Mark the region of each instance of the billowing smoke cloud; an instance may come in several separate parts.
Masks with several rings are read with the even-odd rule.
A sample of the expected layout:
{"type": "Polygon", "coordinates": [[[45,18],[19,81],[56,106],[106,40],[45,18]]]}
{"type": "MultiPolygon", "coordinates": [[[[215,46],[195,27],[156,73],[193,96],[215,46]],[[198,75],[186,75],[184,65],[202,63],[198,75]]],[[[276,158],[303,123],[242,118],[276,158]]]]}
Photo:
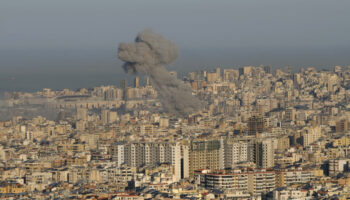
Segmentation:
{"type": "Polygon", "coordinates": [[[163,65],[169,65],[177,58],[178,54],[177,46],[170,41],[148,29],[138,34],[135,40],[135,43],[120,43],[118,50],[118,58],[126,63],[122,66],[127,73],[137,73],[139,72],[149,76],[153,87],[155,88],[162,103],[165,109],[170,112],[179,115],[187,115],[196,111],[200,108],[201,102],[193,96],[191,88],[184,84],[184,83],[173,76],[165,69],[163,65]]]}

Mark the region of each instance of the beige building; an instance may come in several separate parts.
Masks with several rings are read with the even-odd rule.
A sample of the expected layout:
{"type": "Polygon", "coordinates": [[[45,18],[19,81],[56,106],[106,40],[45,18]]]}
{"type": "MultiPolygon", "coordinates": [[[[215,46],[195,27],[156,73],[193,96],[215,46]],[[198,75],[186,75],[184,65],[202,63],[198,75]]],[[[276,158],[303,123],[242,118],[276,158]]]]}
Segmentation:
{"type": "Polygon", "coordinates": [[[196,170],[195,175],[195,179],[197,183],[202,187],[209,189],[214,189],[232,191],[237,191],[248,192],[254,194],[254,195],[263,194],[273,190],[276,188],[275,181],[275,171],[258,170],[236,169],[238,170],[227,171],[223,170],[219,171],[215,170],[196,170]]]}
{"type": "Polygon", "coordinates": [[[270,168],[274,166],[274,149],[273,142],[271,139],[268,139],[264,140],[256,141],[255,146],[255,162],[257,167],[260,168],[270,168]]]}
{"type": "Polygon", "coordinates": [[[302,130],[302,132],[303,146],[307,146],[318,140],[321,136],[321,128],[320,126],[317,126],[313,127],[307,127],[302,130]]]}
{"type": "Polygon", "coordinates": [[[191,177],[193,175],[195,170],[202,169],[222,169],[224,165],[223,158],[223,147],[220,141],[218,140],[211,140],[207,141],[191,141],[190,147],[189,150],[189,173],[191,177]]]}

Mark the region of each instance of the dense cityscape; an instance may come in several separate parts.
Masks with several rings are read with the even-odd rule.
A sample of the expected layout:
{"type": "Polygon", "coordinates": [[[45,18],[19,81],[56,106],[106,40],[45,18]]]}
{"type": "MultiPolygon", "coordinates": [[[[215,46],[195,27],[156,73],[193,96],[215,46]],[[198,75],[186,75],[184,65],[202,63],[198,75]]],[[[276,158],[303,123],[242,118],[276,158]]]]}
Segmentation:
{"type": "MultiPolygon", "coordinates": [[[[112,85],[89,88],[54,90],[47,88],[33,93],[23,92],[6,93],[1,103],[0,142],[0,197],[4,199],[105,199],[128,200],[161,199],[274,199],[278,200],[297,199],[350,199],[350,120],[350,67],[335,66],[332,70],[319,70],[309,67],[294,73],[291,68],[274,69],[270,66],[246,66],[239,68],[204,70],[188,73],[181,81],[192,89],[192,93],[202,104],[200,110],[186,115],[170,112],[165,109],[148,77],[143,79],[136,76],[131,85],[126,79],[121,81],[119,87],[112,85]]],[[[171,76],[178,77],[176,71],[170,71],[171,76]]]]}

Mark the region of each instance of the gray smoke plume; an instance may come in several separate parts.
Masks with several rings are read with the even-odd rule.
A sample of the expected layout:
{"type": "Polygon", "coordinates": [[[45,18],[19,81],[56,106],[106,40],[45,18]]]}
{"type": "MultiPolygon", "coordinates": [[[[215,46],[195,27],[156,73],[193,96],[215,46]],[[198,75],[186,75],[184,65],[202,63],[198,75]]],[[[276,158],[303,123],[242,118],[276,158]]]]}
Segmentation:
{"type": "Polygon", "coordinates": [[[142,73],[150,77],[151,83],[158,93],[159,98],[166,110],[177,115],[187,115],[200,109],[201,102],[193,96],[191,88],[186,85],[181,81],[170,75],[163,65],[169,65],[177,58],[178,54],[177,46],[162,36],[153,32],[152,30],[147,29],[137,35],[134,43],[120,43],[118,49],[118,58],[125,62],[123,66],[124,70],[128,73],[142,73]]]}

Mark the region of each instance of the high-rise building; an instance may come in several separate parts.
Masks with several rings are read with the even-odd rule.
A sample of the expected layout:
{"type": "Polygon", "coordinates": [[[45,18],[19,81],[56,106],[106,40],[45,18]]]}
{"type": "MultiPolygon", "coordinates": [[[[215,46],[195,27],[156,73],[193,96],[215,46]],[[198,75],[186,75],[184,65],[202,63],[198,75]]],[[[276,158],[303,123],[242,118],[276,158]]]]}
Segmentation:
{"type": "Polygon", "coordinates": [[[250,148],[251,149],[247,141],[229,140],[225,140],[224,143],[224,150],[225,156],[224,154],[225,160],[224,158],[225,168],[233,168],[235,167],[237,163],[248,161],[249,161],[250,148]]]}
{"type": "Polygon", "coordinates": [[[104,110],[101,111],[101,120],[103,124],[109,124],[117,121],[118,117],[118,115],[116,111],[112,111],[104,109],[104,110]]]}
{"type": "Polygon", "coordinates": [[[153,167],[158,165],[162,163],[168,163],[174,167],[174,175],[175,181],[179,181],[180,179],[188,177],[188,156],[185,154],[189,154],[187,150],[177,143],[160,143],[146,142],[142,143],[133,143],[124,145],[123,152],[124,150],[124,159],[126,164],[131,167],[137,167],[148,166],[153,167]]]}
{"type": "Polygon", "coordinates": [[[188,178],[190,174],[189,173],[189,147],[186,145],[181,145],[181,176],[182,180],[184,178],[188,178]]]}
{"type": "Polygon", "coordinates": [[[267,73],[271,74],[272,72],[272,67],[270,66],[264,66],[264,70],[266,74],[267,73]]]}
{"type": "Polygon", "coordinates": [[[238,78],[239,76],[239,71],[235,69],[224,69],[223,76],[224,81],[228,82],[232,82],[238,78]]]}
{"type": "Polygon", "coordinates": [[[285,121],[289,122],[291,121],[295,121],[295,109],[293,108],[287,108],[285,112],[285,116],[284,117],[285,121]]]}
{"type": "Polygon", "coordinates": [[[140,87],[139,80],[140,82],[138,75],[136,78],[135,76],[134,83],[134,87],[136,88],[140,87]]]}
{"type": "Polygon", "coordinates": [[[143,89],[137,88],[126,88],[124,91],[125,99],[137,99],[141,98],[142,95],[140,94],[142,94],[141,91],[143,89]]]}
{"type": "Polygon", "coordinates": [[[219,169],[224,168],[224,161],[222,151],[223,148],[222,143],[220,140],[210,140],[208,141],[191,141],[189,152],[189,175],[193,175],[195,170],[199,169],[203,169],[207,168],[212,169],[219,169]]]}
{"type": "Polygon", "coordinates": [[[170,155],[171,161],[169,162],[174,168],[175,181],[178,181],[182,179],[182,175],[181,156],[181,146],[180,146],[177,144],[171,146],[171,157],[170,155]]]}
{"type": "Polygon", "coordinates": [[[122,89],[126,89],[128,86],[128,81],[125,79],[124,79],[120,81],[120,86],[122,89]]]}
{"type": "Polygon", "coordinates": [[[339,174],[340,173],[344,172],[346,170],[348,163],[349,162],[345,159],[341,159],[337,158],[339,159],[330,159],[328,162],[328,174],[331,176],[335,176],[339,174]]]}
{"type": "Polygon", "coordinates": [[[239,74],[242,75],[251,75],[252,71],[252,66],[245,66],[241,68],[239,68],[239,74]]]}
{"type": "Polygon", "coordinates": [[[125,144],[122,142],[116,142],[118,143],[113,143],[109,148],[109,153],[112,157],[112,160],[116,162],[116,164],[118,167],[125,163],[125,151],[124,153],[125,144]]]}
{"type": "Polygon", "coordinates": [[[255,162],[257,167],[260,168],[270,168],[274,166],[274,150],[273,143],[271,139],[267,139],[263,140],[260,140],[256,141],[255,146],[255,162]]]}
{"type": "Polygon", "coordinates": [[[302,140],[303,146],[307,146],[318,140],[321,136],[321,127],[319,126],[316,126],[312,127],[305,127],[302,131],[302,140]]]}
{"type": "Polygon", "coordinates": [[[118,88],[116,88],[112,87],[114,88],[109,88],[104,91],[104,100],[109,101],[119,100],[123,98],[123,90],[118,88]]]}
{"type": "Polygon", "coordinates": [[[201,70],[201,77],[202,79],[200,80],[205,80],[203,79],[207,78],[207,71],[205,70],[201,70]]]}
{"type": "Polygon", "coordinates": [[[148,75],[146,78],[146,86],[148,86],[152,83],[150,83],[150,79],[148,75]]]}
{"type": "Polygon", "coordinates": [[[108,122],[108,120],[109,110],[102,110],[101,113],[101,120],[103,124],[107,124],[108,122]]]}
{"type": "Polygon", "coordinates": [[[81,120],[86,121],[88,116],[87,111],[87,109],[85,108],[77,108],[77,120],[81,120]]]}
{"type": "Polygon", "coordinates": [[[217,81],[217,73],[215,72],[211,72],[213,73],[207,73],[207,82],[210,83],[215,83],[213,82],[217,81]]]}
{"type": "Polygon", "coordinates": [[[279,138],[278,137],[277,144],[277,149],[281,151],[283,151],[287,149],[289,149],[290,145],[290,138],[288,136],[284,136],[279,138]]]}
{"type": "Polygon", "coordinates": [[[218,66],[218,68],[216,68],[216,78],[219,82],[221,79],[221,70],[218,66]]]}
{"type": "Polygon", "coordinates": [[[265,129],[265,121],[263,116],[261,115],[254,115],[248,119],[248,123],[247,126],[248,130],[247,130],[249,135],[254,135],[260,133],[262,133],[265,129]]]}

